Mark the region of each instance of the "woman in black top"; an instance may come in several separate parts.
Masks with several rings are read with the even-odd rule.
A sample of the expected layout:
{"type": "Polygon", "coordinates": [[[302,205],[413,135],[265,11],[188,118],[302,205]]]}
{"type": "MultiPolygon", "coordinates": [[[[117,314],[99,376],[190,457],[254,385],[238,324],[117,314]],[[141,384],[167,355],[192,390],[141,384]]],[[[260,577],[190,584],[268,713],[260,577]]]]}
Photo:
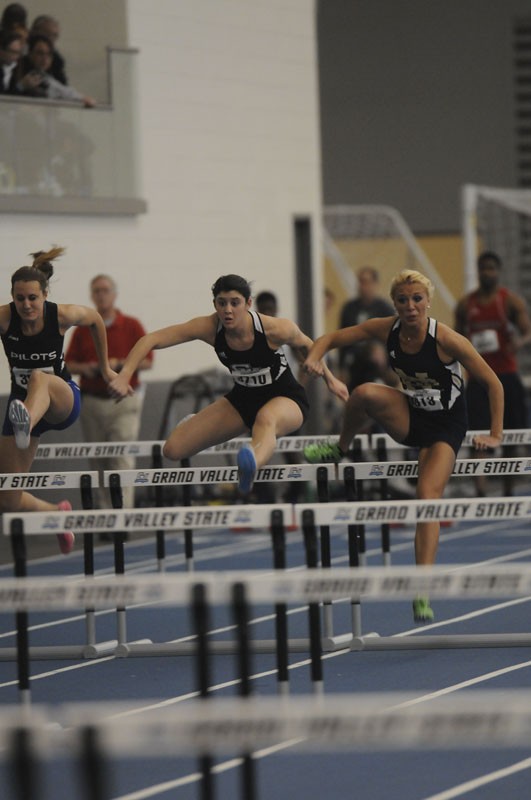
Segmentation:
{"type": "MultiPolygon", "coordinates": [[[[397,441],[419,449],[418,464],[417,497],[422,500],[441,497],[451,475],[457,454],[467,427],[467,416],[460,365],[486,388],[489,397],[491,425],[490,434],[477,436],[474,443],[480,451],[500,445],[503,429],[503,388],[498,378],[467,339],[447,326],[427,316],[434,288],[430,280],[417,271],[404,270],[393,279],[390,293],[398,316],[378,318],[322,336],[315,343],[305,363],[305,368],[312,374],[320,374],[322,357],[331,349],[375,338],[386,344],[391,366],[401,380],[402,390],[375,383],[366,383],[354,388],[346,407],[343,425],[338,444],[313,445],[305,449],[305,456],[310,462],[340,461],[348,449],[354,435],[366,426],[370,417],[397,441]]],[[[440,526],[438,522],[424,522],[416,525],[415,552],[417,564],[433,564],[436,556],[440,526]]],[[[417,598],[414,604],[414,614],[417,621],[433,620],[433,612],[426,598],[417,598]]]]}
{"type": "MultiPolygon", "coordinates": [[[[251,445],[242,447],[238,454],[239,488],[245,494],[250,492],[257,469],[267,463],[274,451],[277,437],[288,434],[300,428],[307,413],[308,405],[304,389],[294,378],[282,349],[282,345],[289,345],[303,363],[313,342],[290,320],[261,315],[251,310],[251,290],[247,281],[238,275],[227,275],[219,278],[212,287],[215,312],[147,334],[138,341],[127,358],[120,373],[111,383],[111,391],[117,398],[126,397],[131,377],[138,365],[152,349],[160,349],[196,340],[204,341],[215,349],[219,359],[230,371],[234,380],[234,389],[176,427],[164,445],[164,456],[173,460],[180,460],[251,430],[251,445]]],[[[322,373],[330,391],[345,400],[349,397],[347,387],[324,367],[322,373]]]]}
{"type": "MultiPolygon", "coordinates": [[[[0,472],[28,473],[33,462],[41,434],[48,430],[64,430],[76,421],[80,408],[80,393],[65,367],[63,355],[64,334],[70,327],[80,325],[90,327],[95,343],[102,375],[108,382],[117,374],[109,368],[105,327],[99,314],[93,309],[84,306],[56,304],[47,300],[49,279],[53,273],[52,260],[63,253],[63,248],[55,248],[51,251],[35,253],[32,266],[21,267],[11,276],[12,303],[0,306],[0,335],[9,364],[11,377],[11,388],[0,441],[0,472]]],[[[49,503],[21,490],[0,491],[0,510],[5,511],[30,511],[71,510],[71,504],[66,500],[56,505],[49,503]]],[[[66,554],[72,550],[74,540],[73,533],[58,534],[61,551],[66,554]]]]}

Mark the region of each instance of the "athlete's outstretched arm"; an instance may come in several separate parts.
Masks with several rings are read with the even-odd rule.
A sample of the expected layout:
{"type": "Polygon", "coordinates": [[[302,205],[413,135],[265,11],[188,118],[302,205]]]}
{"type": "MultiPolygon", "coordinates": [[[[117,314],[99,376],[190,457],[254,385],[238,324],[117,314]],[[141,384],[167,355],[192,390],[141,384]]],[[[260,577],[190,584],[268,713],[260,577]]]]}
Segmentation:
{"type": "Polygon", "coordinates": [[[58,306],[58,320],[60,328],[63,333],[71,327],[81,326],[82,327],[89,327],[94,343],[101,375],[108,384],[118,375],[115,371],[111,369],[108,358],[107,338],[105,325],[101,316],[95,309],[84,306],[69,304],[62,304],[58,306]]]}
{"type": "Polygon", "coordinates": [[[153,349],[163,349],[191,341],[201,340],[213,345],[215,336],[216,314],[207,316],[195,318],[187,322],[167,327],[146,334],[137,341],[125,360],[120,372],[109,385],[111,395],[119,400],[126,397],[130,389],[130,380],[140,364],[153,349]]]}

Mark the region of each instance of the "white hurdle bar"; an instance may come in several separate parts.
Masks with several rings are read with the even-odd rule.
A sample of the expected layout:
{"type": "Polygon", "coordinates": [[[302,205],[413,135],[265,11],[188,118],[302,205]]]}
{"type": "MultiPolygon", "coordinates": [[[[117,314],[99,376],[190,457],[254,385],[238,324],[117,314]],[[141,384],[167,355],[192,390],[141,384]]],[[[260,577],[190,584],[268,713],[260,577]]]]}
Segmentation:
{"type": "MultiPolygon", "coordinates": [[[[527,746],[531,732],[531,691],[518,689],[465,691],[453,697],[445,697],[436,704],[418,704],[416,694],[403,692],[330,695],[325,699],[305,694],[290,698],[260,697],[223,697],[190,701],[185,709],[173,707],[146,710],[139,704],[101,702],[70,704],[53,707],[40,705],[28,710],[13,706],[4,707],[0,723],[0,743],[19,799],[39,796],[41,761],[67,758],[76,762],[80,796],[85,796],[88,770],[90,774],[90,796],[102,800],[111,796],[109,773],[111,759],[173,758],[186,755],[202,758],[207,753],[221,758],[270,748],[284,750],[295,756],[304,753],[362,753],[384,751],[469,751],[527,746]]],[[[250,780],[241,781],[239,797],[252,800],[257,796],[254,771],[250,780]]]]}
{"type": "MultiPolygon", "coordinates": [[[[108,458],[123,456],[147,457],[152,456],[154,447],[163,448],[164,440],[133,441],[117,442],[59,443],[39,444],[35,459],[63,459],[108,458]]],[[[280,437],[277,441],[275,453],[293,453],[302,452],[307,445],[326,441],[337,442],[339,437],[335,435],[316,435],[312,436],[294,436],[280,437]]],[[[359,434],[354,437],[351,447],[358,446],[363,452],[377,449],[379,445],[384,445],[387,450],[408,450],[415,449],[398,443],[386,433],[369,434],[359,434]]],[[[250,437],[239,437],[206,449],[196,455],[236,454],[242,445],[250,443],[250,437]]],[[[531,429],[516,429],[505,431],[502,438],[501,447],[531,444],[531,429]]],[[[463,447],[470,447],[475,436],[489,431],[468,431],[463,441],[463,447]]]]}
{"type": "Polygon", "coordinates": [[[134,703],[74,703],[51,707],[36,704],[30,711],[7,705],[0,720],[0,747],[9,751],[12,731],[22,729],[32,733],[35,753],[50,758],[79,752],[81,742],[79,734],[86,725],[97,729],[102,752],[116,757],[171,757],[209,752],[226,755],[249,748],[260,749],[289,742],[295,752],[330,752],[420,749],[460,749],[518,747],[527,745],[531,731],[531,691],[523,689],[462,691],[456,697],[446,697],[435,705],[417,703],[418,696],[410,692],[328,694],[325,701],[310,694],[290,697],[213,698],[206,702],[199,700],[188,702],[185,710],[173,707],[149,710],[134,703]]]}
{"type": "MultiPolygon", "coordinates": [[[[0,474],[0,491],[17,490],[49,490],[72,489],[80,490],[83,500],[90,503],[92,499],[91,490],[99,486],[99,476],[97,471],[63,471],[59,472],[5,473],[0,474]]],[[[117,640],[97,643],[96,636],[95,614],[93,608],[87,607],[85,611],[86,643],[79,645],[44,646],[30,647],[31,657],[37,659],[54,659],[58,658],[69,659],[101,657],[107,655],[114,650],[117,644],[117,640]]],[[[15,647],[0,648],[0,660],[16,660],[17,651],[15,647]]],[[[15,560],[15,570],[17,566],[17,552],[20,547],[24,548],[23,558],[25,559],[25,550],[23,541],[12,541],[15,560]]],[[[85,547],[85,571],[88,563],[92,563],[92,553],[88,553],[85,547]]]]}

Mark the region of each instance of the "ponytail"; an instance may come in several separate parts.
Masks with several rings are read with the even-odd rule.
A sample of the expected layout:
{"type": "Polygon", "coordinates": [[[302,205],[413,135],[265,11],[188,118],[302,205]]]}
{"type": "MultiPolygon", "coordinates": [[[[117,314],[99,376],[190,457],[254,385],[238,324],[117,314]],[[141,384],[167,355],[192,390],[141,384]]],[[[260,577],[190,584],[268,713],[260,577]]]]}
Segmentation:
{"type": "Polygon", "coordinates": [[[14,284],[19,281],[25,282],[34,281],[38,282],[42,291],[45,292],[48,290],[48,283],[54,272],[53,261],[65,252],[65,248],[56,246],[47,251],[39,251],[30,254],[33,256],[33,262],[31,266],[25,266],[18,269],[13,274],[11,278],[11,289],[13,294],[14,284]]]}

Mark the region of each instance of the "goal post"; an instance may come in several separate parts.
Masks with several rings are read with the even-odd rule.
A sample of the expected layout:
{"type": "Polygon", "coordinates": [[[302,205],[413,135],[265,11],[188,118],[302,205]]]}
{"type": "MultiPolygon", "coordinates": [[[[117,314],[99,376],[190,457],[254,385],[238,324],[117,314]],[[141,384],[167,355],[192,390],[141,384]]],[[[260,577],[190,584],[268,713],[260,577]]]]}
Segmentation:
{"type": "Polygon", "coordinates": [[[470,291],[477,286],[477,257],[481,251],[492,250],[500,256],[503,266],[503,284],[520,294],[527,295],[531,292],[531,189],[493,187],[471,184],[467,184],[462,187],[462,225],[464,256],[465,284],[466,291],[470,291]]]}

